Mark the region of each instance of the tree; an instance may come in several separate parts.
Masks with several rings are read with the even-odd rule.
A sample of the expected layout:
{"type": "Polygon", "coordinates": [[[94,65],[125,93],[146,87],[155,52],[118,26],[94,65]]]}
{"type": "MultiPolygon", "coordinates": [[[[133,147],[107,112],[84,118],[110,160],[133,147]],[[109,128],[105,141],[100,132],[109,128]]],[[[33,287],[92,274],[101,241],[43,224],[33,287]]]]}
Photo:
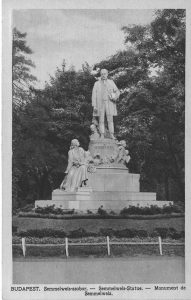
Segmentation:
{"type": "Polygon", "coordinates": [[[97,64],[97,67],[105,68],[109,69],[111,74],[121,89],[121,95],[118,107],[120,117],[117,121],[117,125],[118,136],[124,138],[128,141],[132,157],[131,167],[133,171],[141,173],[142,185],[143,189],[148,188],[153,189],[157,184],[162,182],[165,187],[166,193],[165,197],[169,200],[169,183],[174,182],[171,189],[178,189],[178,197],[184,200],[184,114],[185,106],[184,102],[185,70],[185,10],[161,10],[156,12],[156,18],[149,26],[139,26],[123,27],[127,49],[114,55],[110,59],[97,64]],[[156,76],[150,75],[155,70],[156,76]]]}
{"type": "MultiPolygon", "coordinates": [[[[181,198],[184,199],[184,128],[185,94],[184,90],[185,84],[185,10],[160,10],[156,12],[156,18],[149,27],[140,28],[141,34],[138,40],[135,35],[136,31],[135,28],[123,28],[126,35],[126,42],[131,42],[139,53],[139,57],[143,65],[146,61],[149,70],[152,66],[159,69],[158,76],[146,80],[141,82],[141,93],[145,90],[148,95],[145,102],[141,101],[140,92],[135,91],[130,95],[133,110],[139,113],[141,112],[141,106],[151,113],[151,119],[150,128],[153,138],[154,162],[160,162],[155,165],[160,167],[159,177],[163,173],[164,180],[174,179],[175,185],[179,185],[179,190],[181,194],[181,198]]],[[[156,173],[156,168],[153,167],[156,173]]]]}
{"type": "Polygon", "coordinates": [[[28,55],[32,53],[32,51],[26,44],[26,33],[20,33],[15,27],[13,30],[12,57],[12,94],[13,98],[12,113],[12,126],[13,130],[12,135],[12,148],[13,152],[12,165],[12,182],[13,192],[12,190],[13,198],[13,206],[15,206],[22,192],[22,188],[19,183],[23,175],[24,170],[22,169],[18,156],[19,152],[18,149],[22,151],[19,147],[20,144],[22,144],[22,123],[20,117],[21,111],[25,109],[25,104],[32,100],[32,93],[30,87],[30,83],[37,79],[32,75],[30,73],[30,67],[34,67],[34,65],[30,59],[26,57],[28,55]]]}
{"type": "Polygon", "coordinates": [[[20,131],[20,138],[17,142],[15,151],[15,155],[19,168],[21,177],[17,177],[18,183],[18,205],[22,206],[37,199],[51,199],[51,193],[53,189],[58,188],[63,178],[68,159],[67,156],[72,138],[78,138],[82,146],[87,149],[89,142],[89,128],[92,116],[91,111],[91,95],[94,79],[90,74],[90,70],[86,64],[82,70],[77,72],[72,68],[67,69],[64,62],[61,69],[57,68],[55,75],[51,77],[50,83],[42,90],[33,89],[33,99],[25,104],[23,108],[19,110],[19,117],[16,121],[20,131]]]}
{"type": "Polygon", "coordinates": [[[13,103],[16,105],[21,105],[24,101],[24,103],[28,100],[30,93],[30,87],[31,83],[35,81],[36,77],[31,74],[30,69],[31,67],[35,67],[34,63],[27,56],[33,53],[29,46],[27,46],[26,41],[26,33],[22,33],[15,28],[13,30],[12,54],[12,77],[13,87],[12,85],[13,91],[13,103]]]}

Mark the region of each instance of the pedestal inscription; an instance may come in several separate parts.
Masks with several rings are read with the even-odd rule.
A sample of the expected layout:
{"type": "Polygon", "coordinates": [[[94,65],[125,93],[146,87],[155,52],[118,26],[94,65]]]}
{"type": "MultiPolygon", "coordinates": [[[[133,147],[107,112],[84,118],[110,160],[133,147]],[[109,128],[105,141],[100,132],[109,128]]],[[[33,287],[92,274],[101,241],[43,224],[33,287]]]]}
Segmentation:
{"type": "Polygon", "coordinates": [[[111,159],[111,157],[114,158],[118,153],[118,147],[115,141],[116,140],[108,139],[98,139],[100,140],[96,140],[90,141],[89,148],[90,154],[91,152],[92,157],[100,156],[103,160],[105,158],[111,159]]]}
{"type": "Polygon", "coordinates": [[[96,166],[117,167],[122,168],[128,170],[126,166],[127,164],[127,156],[130,159],[124,146],[120,145],[120,142],[117,141],[113,139],[98,139],[96,140],[91,140],[89,146],[89,150],[94,162],[95,167],[96,166]]]}

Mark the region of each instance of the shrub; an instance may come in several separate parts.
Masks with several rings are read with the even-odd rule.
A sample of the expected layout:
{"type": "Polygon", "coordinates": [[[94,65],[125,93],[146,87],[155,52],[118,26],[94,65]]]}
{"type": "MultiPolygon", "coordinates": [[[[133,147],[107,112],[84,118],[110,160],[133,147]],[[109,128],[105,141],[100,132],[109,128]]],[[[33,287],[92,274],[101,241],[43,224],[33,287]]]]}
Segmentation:
{"type": "Polygon", "coordinates": [[[12,216],[13,216],[17,215],[20,210],[16,208],[12,208],[12,216]]]}
{"type": "Polygon", "coordinates": [[[130,206],[127,209],[126,207],[120,211],[120,215],[148,215],[165,214],[170,214],[174,212],[176,213],[180,213],[184,211],[183,210],[180,206],[170,204],[169,206],[165,205],[162,208],[157,206],[158,205],[153,205],[149,207],[130,206]]]}
{"type": "Polygon", "coordinates": [[[49,214],[61,215],[66,214],[74,214],[75,210],[76,209],[69,210],[65,210],[61,208],[55,208],[55,205],[52,205],[44,207],[39,207],[39,206],[35,209],[35,213],[40,214],[44,214],[42,215],[49,214]]]}
{"type": "Polygon", "coordinates": [[[171,239],[176,239],[185,238],[185,232],[184,231],[178,232],[173,228],[169,228],[168,233],[168,237],[173,238],[171,239]]]}
{"type": "Polygon", "coordinates": [[[160,227],[162,228],[155,228],[153,232],[149,235],[152,237],[156,237],[161,236],[161,238],[168,238],[177,239],[184,238],[184,231],[179,232],[175,231],[177,230],[171,227],[169,228],[164,228],[160,227]]]}
{"type": "Polygon", "coordinates": [[[183,203],[179,204],[174,204],[173,207],[173,212],[178,213],[183,213],[184,211],[184,206],[181,204],[183,203]]]}
{"type": "Polygon", "coordinates": [[[129,206],[129,208],[126,207],[120,211],[120,215],[135,214],[139,214],[140,212],[140,208],[138,205],[137,207],[133,206],[129,206]]]}
{"type": "Polygon", "coordinates": [[[155,238],[159,236],[159,233],[158,232],[154,230],[154,231],[151,232],[150,236],[153,238],[155,238]]]}
{"type": "Polygon", "coordinates": [[[30,229],[26,231],[20,231],[18,234],[19,236],[24,237],[36,237],[40,238],[47,237],[57,237],[62,238],[66,237],[66,233],[62,230],[57,230],[49,228],[47,229],[30,229]]]}
{"type": "Polygon", "coordinates": [[[38,205],[36,209],[35,207],[35,213],[46,214],[53,213],[55,205],[50,205],[52,206],[40,207],[38,205]]]}
{"type": "Polygon", "coordinates": [[[75,209],[70,209],[72,210],[63,210],[63,214],[67,214],[72,215],[75,213],[75,209]]]}
{"type": "Polygon", "coordinates": [[[114,233],[116,237],[123,237],[132,238],[136,236],[136,231],[134,231],[129,229],[126,229],[122,230],[118,230],[114,232],[116,233],[114,233]]]}
{"type": "Polygon", "coordinates": [[[99,235],[104,236],[110,236],[111,237],[115,235],[115,233],[113,229],[111,228],[101,228],[99,232],[99,235]]]}
{"type": "Polygon", "coordinates": [[[63,209],[59,208],[55,208],[53,211],[54,214],[59,215],[63,215],[64,213],[63,209]]]}
{"type": "Polygon", "coordinates": [[[136,236],[140,238],[147,237],[148,237],[148,232],[144,230],[136,230],[136,236]]]}
{"type": "Polygon", "coordinates": [[[21,231],[17,233],[16,232],[16,236],[23,237],[30,237],[41,238],[46,237],[61,238],[65,238],[66,236],[70,238],[78,238],[91,237],[102,236],[106,237],[107,236],[121,238],[132,238],[136,237],[140,238],[153,237],[157,238],[155,237],[161,236],[162,239],[167,238],[177,239],[184,238],[185,233],[183,232],[185,231],[178,232],[173,228],[168,228],[158,227],[160,228],[155,228],[153,232],[150,234],[145,230],[140,230],[130,229],[126,228],[121,230],[115,230],[111,228],[101,228],[98,233],[94,232],[88,232],[83,228],[79,228],[76,230],[70,231],[68,234],[62,230],[57,230],[49,228],[41,229],[30,229],[26,231],[21,231]]]}
{"type": "Polygon", "coordinates": [[[181,234],[182,233],[176,232],[169,234],[168,236],[173,239],[180,239],[182,237],[181,234]]]}
{"type": "Polygon", "coordinates": [[[173,210],[174,210],[172,205],[170,204],[169,206],[165,205],[163,207],[163,213],[165,213],[169,214],[173,212],[173,210]]]}
{"type": "Polygon", "coordinates": [[[18,234],[18,236],[23,237],[27,237],[28,235],[27,236],[27,231],[24,231],[22,230],[16,234],[18,234]]]}
{"type": "Polygon", "coordinates": [[[28,204],[22,208],[21,209],[22,212],[29,212],[33,210],[34,208],[34,204],[28,204]]]}
{"type": "Polygon", "coordinates": [[[149,210],[151,215],[160,214],[162,213],[162,208],[157,206],[158,205],[151,205],[151,207],[148,207],[146,208],[148,212],[149,210]]]}
{"type": "Polygon", "coordinates": [[[17,226],[12,226],[12,233],[16,233],[17,231],[17,226]]]}
{"type": "Polygon", "coordinates": [[[133,206],[129,206],[129,208],[124,208],[124,209],[120,211],[120,215],[147,215],[160,214],[161,212],[161,208],[157,206],[145,207],[133,206]]]}
{"type": "Polygon", "coordinates": [[[68,237],[71,238],[79,238],[91,236],[96,236],[97,234],[92,232],[88,232],[84,229],[82,228],[78,228],[80,229],[74,230],[69,232],[68,237]]]}
{"type": "Polygon", "coordinates": [[[155,228],[155,230],[153,230],[159,234],[157,235],[162,237],[160,238],[167,238],[168,232],[168,228],[160,227],[159,228],[155,228]]]}
{"type": "Polygon", "coordinates": [[[102,206],[98,208],[97,213],[98,214],[102,216],[107,216],[108,215],[107,211],[103,209],[103,206],[102,206]]]}
{"type": "Polygon", "coordinates": [[[172,227],[169,227],[168,230],[169,233],[173,233],[176,232],[176,229],[172,227]]]}

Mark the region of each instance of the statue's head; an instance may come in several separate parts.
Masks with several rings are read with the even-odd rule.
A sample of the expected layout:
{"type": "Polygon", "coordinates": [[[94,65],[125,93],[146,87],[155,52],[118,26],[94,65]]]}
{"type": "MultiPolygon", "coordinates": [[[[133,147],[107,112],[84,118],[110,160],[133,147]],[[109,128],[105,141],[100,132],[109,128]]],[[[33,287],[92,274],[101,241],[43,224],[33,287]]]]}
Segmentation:
{"type": "Polygon", "coordinates": [[[77,147],[80,145],[78,140],[77,139],[73,139],[71,142],[71,146],[72,148],[77,147]]]}
{"type": "Polygon", "coordinates": [[[107,69],[103,69],[100,71],[101,77],[102,80],[106,80],[108,76],[108,70],[107,69]]]}
{"type": "Polygon", "coordinates": [[[124,147],[126,147],[126,141],[125,140],[121,140],[121,145],[124,147]]]}
{"type": "Polygon", "coordinates": [[[96,130],[96,125],[95,124],[91,124],[90,127],[91,131],[94,133],[96,130]]]}
{"type": "Polygon", "coordinates": [[[126,141],[124,140],[122,140],[117,143],[119,146],[123,146],[124,148],[128,145],[126,145],[126,141]]]}

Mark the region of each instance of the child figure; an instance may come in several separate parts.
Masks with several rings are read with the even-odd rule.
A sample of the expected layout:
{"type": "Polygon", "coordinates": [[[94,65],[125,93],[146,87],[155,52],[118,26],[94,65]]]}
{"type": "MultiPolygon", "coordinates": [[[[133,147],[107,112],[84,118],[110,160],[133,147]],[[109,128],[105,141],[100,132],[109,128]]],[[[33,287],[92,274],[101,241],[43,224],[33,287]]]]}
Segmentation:
{"type": "Polygon", "coordinates": [[[127,165],[130,160],[129,151],[124,148],[126,148],[126,144],[125,140],[122,140],[117,143],[119,147],[118,150],[119,148],[119,150],[116,160],[117,163],[121,163],[125,164],[126,163],[127,165]]]}

